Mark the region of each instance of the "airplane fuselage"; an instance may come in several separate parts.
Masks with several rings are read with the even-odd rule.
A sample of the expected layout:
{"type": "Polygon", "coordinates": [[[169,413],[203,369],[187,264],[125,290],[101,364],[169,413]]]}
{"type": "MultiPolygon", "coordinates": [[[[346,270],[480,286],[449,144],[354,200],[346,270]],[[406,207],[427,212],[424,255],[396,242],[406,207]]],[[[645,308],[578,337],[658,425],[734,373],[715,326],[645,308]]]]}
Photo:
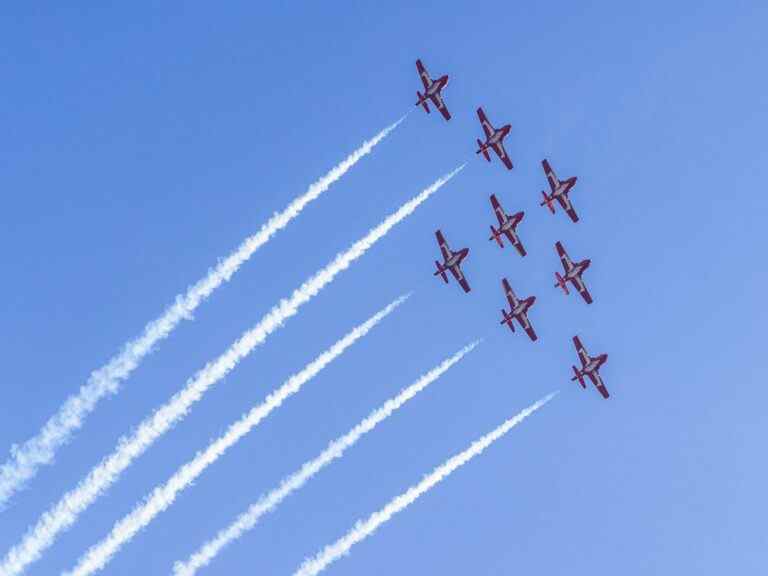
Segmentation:
{"type": "Polygon", "coordinates": [[[501,231],[506,232],[510,231],[514,231],[516,227],[522,218],[522,215],[518,213],[513,216],[507,216],[505,215],[503,223],[501,226],[501,231]]]}
{"type": "Polygon", "coordinates": [[[552,193],[552,198],[556,198],[562,196],[567,195],[571,188],[576,184],[577,178],[575,176],[568,179],[559,182],[552,193]]]}
{"type": "Polygon", "coordinates": [[[535,295],[526,299],[520,300],[517,306],[512,310],[511,314],[516,317],[518,317],[526,313],[530,307],[534,304],[535,300],[535,295]]]}
{"type": "Polygon", "coordinates": [[[601,366],[607,361],[608,355],[606,354],[602,354],[596,357],[589,357],[589,361],[582,369],[582,373],[586,375],[598,372],[601,366]]]}
{"type": "Polygon", "coordinates": [[[578,277],[580,277],[585,270],[589,267],[591,263],[591,259],[587,259],[580,262],[574,264],[572,268],[566,272],[566,280],[573,280],[578,277]]]}
{"type": "Polygon", "coordinates": [[[434,80],[426,91],[425,96],[433,96],[441,91],[448,83],[448,76],[444,75],[436,80],[434,80]]]}
{"type": "Polygon", "coordinates": [[[486,145],[488,146],[500,143],[504,139],[511,129],[511,125],[508,124],[503,127],[499,129],[495,129],[491,135],[487,140],[486,145]]]}
{"type": "Polygon", "coordinates": [[[450,256],[445,260],[444,265],[445,268],[452,268],[456,266],[460,265],[461,261],[466,257],[469,251],[468,247],[456,252],[452,252],[450,256]]]}

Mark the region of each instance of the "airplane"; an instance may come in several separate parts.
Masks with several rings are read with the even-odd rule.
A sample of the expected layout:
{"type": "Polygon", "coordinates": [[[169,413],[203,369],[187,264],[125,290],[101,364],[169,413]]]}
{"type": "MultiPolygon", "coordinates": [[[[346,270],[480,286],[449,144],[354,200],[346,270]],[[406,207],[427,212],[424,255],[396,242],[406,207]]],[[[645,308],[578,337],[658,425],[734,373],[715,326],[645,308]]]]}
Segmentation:
{"type": "Polygon", "coordinates": [[[442,98],[441,91],[448,83],[449,77],[445,74],[433,82],[419,58],[416,62],[417,69],[423,83],[425,92],[422,94],[417,90],[418,99],[416,106],[421,105],[428,114],[430,111],[427,99],[431,100],[434,105],[441,113],[446,120],[450,120],[451,116],[442,98]]]}
{"type": "Polygon", "coordinates": [[[449,247],[441,231],[438,229],[435,233],[444,261],[442,265],[437,261],[435,261],[437,270],[434,274],[435,276],[440,275],[445,283],[449,283],[446,273],[449,270],[467,294],[471,289],[460,267],[462,262],[469,252],[469,248],[464,248],[454,253],[449,247]]]}
{"type": "Polygon", "coordinates": [[[504,164],[510,171],[513,167],[512,162],[505,150],[503,144],[503,139],[507,136],[511,129],[511,125],[508,124],[499,129],[495,129],[488,120],[481,106],[477,111],[478,117],[485,133],[486,139],[485,144],[478,139],[477,142],[479,149],[475,152],[478,154],[482,153],[488,162],[490,162],[490,157],[488,151],[489,147],[493,149],[504,164]]]}
{"type": "Polygon", "coordinates": [[[578,222],[579,218],[574,209],[568,196],[569,192],[577,182],[577,177],[574,176],[562,181],[558,179],[554,171],[551,167],[548,161],[545,159],[541,162],[551,190],[549,197],[543,190],[542,193],[544,200],[539,205],[546,206],[554,215],[555,209],[552,202],[556,199],[574,223],[578,222]]]}
{"type": "Polygon", "coordinates": [[[507,324],[512,331],[515,331],[513,320],[517,320],[526,332],[532,341],[537,341],[537,336],[528,318],[527,313],[536,300],[536,296],[531,296],[525,299],[519,300],[516,296],[509,284],[507,278],[502,278],[502,286],[512,311],[508,312],[504,309],[501,310],[503,317],[501,324],[507,324]]]}
{"type": "Polygon", "coordinates": [[[490,198],[491,204],[499,223],[498,230],[491,225],[492,236],[488,240],[496,240],[500,247],[504,247],[501,237],[503,233],[522,256],[526,256],[526,251],[522,243],[516,233],[516,226],[520,223],[524,216],[523,210],[512,215],[507,215],[501,206],[495,195],[491,194],[490,198]]]}
{"type": "Polygon", "coordinates": [[[599,369],[608,360],[608,355],[604,353],[594,357],[589,356],[578,336],[574,336],[573,341],[582,365],[581,371],[576,366],[572,366],[574,374],[570,381],[578,381],[582,388],[586,388],[584,377],[588,376],[602,396],[607,399],[609,394],[605,386],[599,373],[599,369]]]}
{"type": "Polygon", "coordinates": [[[557,282],[554,287],[560,287],[568,296],[569,292],[566,283],[570,281],[576,288],[587,304],[591,304],[593,300],[581,277],[583,273],[591,264],[591,259],[586,259],[574,264],[571,260],[559,240],[556,244],[556,249],[564,268],[565,276],[561,276],[559,272],[555,272],[557,282]]]}

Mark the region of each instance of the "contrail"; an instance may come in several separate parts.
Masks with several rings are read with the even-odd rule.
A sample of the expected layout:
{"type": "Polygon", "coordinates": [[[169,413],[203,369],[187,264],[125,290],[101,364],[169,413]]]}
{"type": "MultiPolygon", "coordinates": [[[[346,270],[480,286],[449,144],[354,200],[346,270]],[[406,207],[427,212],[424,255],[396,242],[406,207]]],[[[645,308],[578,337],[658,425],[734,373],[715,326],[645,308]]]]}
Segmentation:
{"type": "Polygon", "coordinates": [[[303,385],[313,378],[354,343],[365,335],[409,297],[409,294],[400,297],[362,324],[356,327],[297,373],[291,376],[281,387],[269,394],[263,402],[251,410],[231,426],[225,434],[211,443],[206,450],[181,467],[164,485],[158,487],[129,514],[114,526],[109,536],[97,545],[90,548],[81,558],[76,568],[68,574],[77,575],[89,574],[104,567],[118,549],[150,522],[154,517],[172,504],[179,492],[190,486],[205,470],[288,398],[299,391],[303,385]]]}
{"type": "Polygon", "coordinates": [[[274,214],[257,233],[249,237],[232,253],[210,270],[206,276],[190,287],[184,295],[179,295],[160,317],[147,324],[141,336],[125,344],[122,350],[105,365],[91,373],[86,384],[75,394],[69,397],[38,433],[20,446],[11,446],[11,456],[0,469],[0,508],[37,473],[39,466],[52,464],[56,450],[68,442],[74,432],[81,427],[85,418],[105,395],[117,393],[120,383],[126,379],[158,342],[166,338],[182,319],[189,318],[199,305],[209,297],[215,289],[225,282],[265,243],[299,214],[307,204],[316,199],[347,172],[405,119],[406,115],[367,141],[324,176],[312,184],[304,194],[294,200],[281,212],[274,214]]]}
{"type": "Polygon", "coordinates": [[[0,576],[16,575],[40,556],[53,542],[57,534],[74,523],[79,515],[105,490],[115,481],[122,472],[158,438],[174,424],[184,417],[193,403],[200,399],[205,391],[228,373],[246,356],[306,303],[341,272],[347,268],[393,228],[466,166],[464,164],[442,177],[402,206],[344,252],[337,255],[334,260],[294,291],[290,298],[281,300],[254,328],[247,332],[216,360],[208,364],[162,407],[142,422],[131,435],[120,440],[115,451],[92,470],[86,478],[40,518],[37,524],[29,529],[22,541],[10,550],[0,565],[0,576]]]}
{"type": "MultiPolygon", "coordinates": [[[[175,576],[191,576],[198,570],[209,564],[224,547],[254,527],[263,514],[273,511],[287,496],[299,489],[318,472],[341,456],[361,438],[425,388],[434,382],[480,343],[475,341],[447,359],[417,380],[414,384],[404,389],[396,396],[387,401],[343,436],[333,441],[320,455],[304,464],[297,472],[282,480],[278,487],[264,495],[232,524],[206,543],[184,563],[177,562],[174,567],[175,576]]],[[[80,576],[89,572],[74,571],[73,575],[80,576]]]]}
{"type": "Polygon", "coordinates": [[[534,412],[551,400],[558,392],[554,392],[541,399],[506,421],[496,429],[477,440],[466,450],[452,457],[423,478],[420,482],[392,500],[383,508],[369,516],[365,521],[358,521],[349,532],[334,543],[327,546],[315,556],[306,560],[294,574],[294,576],[314,576],[323,570],[330,564],[344,555],[348,554],[352,546],[374,533],[377,528],[386,522],[393,516],[404,509],[458,468],[470,461],[474,457],[480,455],[485,449],[534,412]]]}

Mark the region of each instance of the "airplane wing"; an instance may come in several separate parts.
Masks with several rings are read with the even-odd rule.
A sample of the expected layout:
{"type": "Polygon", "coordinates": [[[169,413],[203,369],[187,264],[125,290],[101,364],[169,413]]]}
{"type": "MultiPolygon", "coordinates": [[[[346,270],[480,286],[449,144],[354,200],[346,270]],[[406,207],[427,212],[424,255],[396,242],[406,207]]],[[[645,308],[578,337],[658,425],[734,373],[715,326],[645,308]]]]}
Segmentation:
{"type": "Polygon", "coordinates": [[[450,270],[453,275],[457,281],[467,294],[471,289],[466,279],[461,270],[460,265],[451,266],[450,270]]]}
{"type": "Polygon", "coordinates": [[[503,225],[506,220],[506,214],[504,211],[495,195],[492,194],[490,197],[491,204],[500,226],[503,225]]]}
{"type": "Polygon", "coordinates": [[[483,128],[487,139],[490,137],[494,130],[492,126],[485,115],[485,113],[480,106],[477,110],[478,117],[483,128]]]}
{"type": "Polygon", "coordinates": [[[528,318],[527,313],[523,313],[516,316],[521,325],[528,335],[532,341],[537,341],[537,336],[528,318]]]}
{"type": "Polygon", "coordinates": [[[580,294],[587,304],[591,304],[593,300],[589,292],[580,276],[576,276],[573,280],[574,285],[577,289],[580,294]]]}
{"type": "Polygon", "coordinates": [[[558,241],[556,244],[556,249],[566,273],[573,267],[573,264],[561,243],[558,241]]]}
{"type": "Polygon", "coordinates": [[[554,171],[551,167],[548,161],[545,158],[542,162],[543,168],[548,181],[552,192],[554,191],[559,183],[559,181],[554,171]]]}
{"type": "Polygon", "coordinates": [[[451,116],[444,102],[440,93],[438,92],[430,97],[435,106],[441,113],[446,120],[450,120],[451,116]]]}
{"type": "Polygon", "coordinates": [[[561,195],[557,196],[557,200],[563,209],[568,215],[573,222],[578,222],[579,219],[566,193],[561,195]]]}
{"type": "Polygon", "coordinates": [[[503,289],[510,305],[513,310],[517,306],[519,302],[507,279],[503,277],[502,282],[503,289]]]}
{"type": "Polygon", "coordinates": [[[582,344],[578,336],[573,336],[573,342],[575,346],[577,353],[582,364],[582,366],[586,366],[589,361],[589,356],[586,350],[582,344]]]}
{"type": "Polygon", "coordinates": [[[511,170],[513,167],[512,161],[507,154],[502,142],[499,142],[496,144],[491,145],[498,156],[507,168],[511,170]]]}
{"type": "Polygon", "coordinates": [[[598,372],[589,372],[588,375],[595,386],[600,393],[605,399],[609,398],[609,394],[603,382],[601,377],[598,372]]]}
{"type": "Polygon", "coordinates": [[[441,231],[438,230],[434,233],[436,234],[436,238],[443,256],[444,260],[448,260],[451,255],[451,251],[441,231]]]}
{"type": "Polygon", "coordinates": [[[428,89],[432,82],[430,77],[428,73],[422,63],[420,59],[417,59],[416,63],[417,69],[423,83],[425,91],[428,89]]]}
{"type": "Polygon", "coordinates": [[[522,243],[517,235],[511,230],[507,230],[506,235],[510,242],[517,250],[521,256],[526,256],[526,251],[522,243]]]}

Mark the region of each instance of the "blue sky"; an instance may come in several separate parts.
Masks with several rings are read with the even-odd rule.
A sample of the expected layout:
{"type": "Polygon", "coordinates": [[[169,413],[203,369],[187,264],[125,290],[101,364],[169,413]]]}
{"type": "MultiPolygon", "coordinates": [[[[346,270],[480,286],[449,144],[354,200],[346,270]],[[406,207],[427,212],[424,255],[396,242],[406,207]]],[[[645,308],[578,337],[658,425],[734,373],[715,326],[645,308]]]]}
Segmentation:
{"type": "Polygon", "coordinates": [[[331,567],[335,574],[595,574],[758,573],[765,568],[765,417],[765,215],[768,171],[764,25],[768,11],[760,2],[703,3],[551,3],[523,8],[500,2],[423,5],[363,2],[348,6],[293,2],[267,8],[243,1],[220,6],[192,2],[155,6],[6,6],[0,19],[2,90],[0,154],[0,241],[4,272],[0,295],[3,376],[0,439],[5,447],[30,437],[86,377],[213,264],[363,141],[411,109],[420,84],[413,63],[420,56],[433,75],[451,74],[444,96],[454,116],[450,122],[414,109],[402,126],[255,257],[148,358],[116,396],[104,401],[72,443],[1,513],[0,548],[8,550],[32,522],[114,447],[115,442],[308,276],[411,196],[467,159],[465,170],[276,333],[155,446],[28,571],[47,575],[67,569],[142,497],[255,403],[352,327],[402,293],[414,290],[412,299],[248,436],[119,554],[106,570],[110,574],[164,574],[257,498],[402,387],[478,336],[484,344],[219,557],[209,574],[290,574],[302,561],[476,438],[549,391],[563,390],[554,402],[331,567]],[[574,258],[593,258],[586,278],[596,302],[590,307],[553,289],[554,241],[562,240],[574,258]],[[539,207],[542,157],[548,157],[561,176],[579,175],[572,201],[583,219],[576,225],[539,207]],[[603,374],[612,396],[608,402],[568,381],[575,332],[593,353],[610,353],[603,374]],[[431,277],[437,226],[455,247],[471,247],[465,270],[474,290],[468,295],[431,277]],[[478,104],[497,125],[512,123],[507,149],[516,163],[512,173],[474,156],[478,104]],[[535,344],[498,326],[503,274],[522,296],[538,296],[530,317],[541,338],[535,344]],[[520,233],[530,254],[524,259],[487,241],[492,192],[509,211],[526,210],[520,233]]]}

